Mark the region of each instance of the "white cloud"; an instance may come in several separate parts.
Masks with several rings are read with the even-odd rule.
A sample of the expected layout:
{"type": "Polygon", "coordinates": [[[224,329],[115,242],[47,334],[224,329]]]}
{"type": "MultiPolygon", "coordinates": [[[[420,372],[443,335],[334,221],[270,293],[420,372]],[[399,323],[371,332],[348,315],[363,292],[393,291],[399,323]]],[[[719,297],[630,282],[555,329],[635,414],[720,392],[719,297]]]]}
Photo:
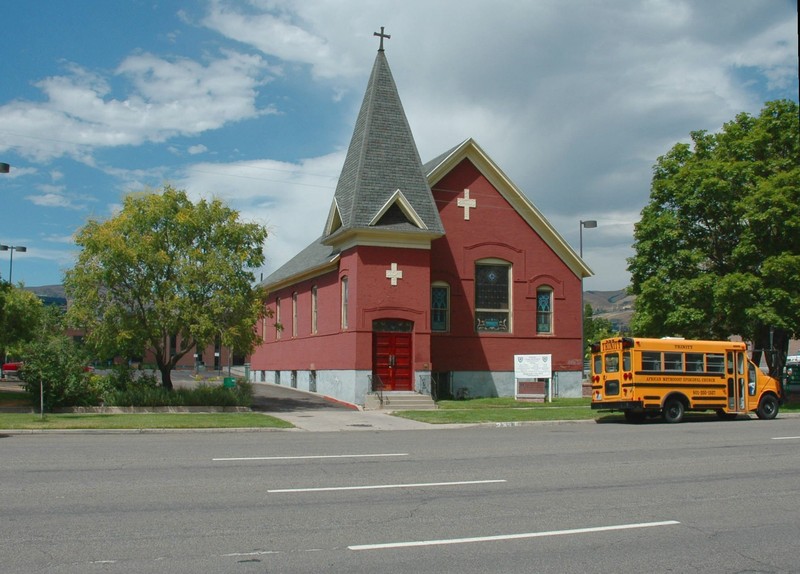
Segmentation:
{"type": "Polygon", "coordinates": [[[22,156],[41,163],[65,154],[89,163],[93,149],[164,141],[178,135],[193,135],[218,128],[228,123],[276,112],[273,108],[258,109],[256,105],[257,90],[265,81],[266,64],[260,57],[225,50],[222,57],[203,64],[187,59],[165,59],[147,53],[130,56],[121,63],[116,72],[116,78],[106,78],[70,64],[66,75],[45,78],[36,84],[46,98],[44,102],[15,101],[0,107],[4,130],[13,134],[24,134],[12,145],[0,143],[0,151],[13,148],[22,156]],[[109,82],[113,79],[128,80],[130,89],[121,99],[114,97],[109,82]]]}
{"type": "Polygon", "coordinates": [[[184,176],[174,185],[188,191],[193,198],[219,198],[238,211],[242,219],[266,226],[270,234],[265,245],[266,267],[266,274],[280,266],[322,233],[324,225],[344,159],[344,152],[336,152],[325,156],[307,159],[292,163],[263,160],[222,164],[200,163],[189,167],[184,176]]]}
{"type": "Polygon", "coordinates": [[[25,197],[27,199],[37,206],[46,207],[59,207],[71,209],[82,209],[83,205],[75,204],[71,198],[59,193],[50,192],[39,195],[30,195],[25,197]]]}

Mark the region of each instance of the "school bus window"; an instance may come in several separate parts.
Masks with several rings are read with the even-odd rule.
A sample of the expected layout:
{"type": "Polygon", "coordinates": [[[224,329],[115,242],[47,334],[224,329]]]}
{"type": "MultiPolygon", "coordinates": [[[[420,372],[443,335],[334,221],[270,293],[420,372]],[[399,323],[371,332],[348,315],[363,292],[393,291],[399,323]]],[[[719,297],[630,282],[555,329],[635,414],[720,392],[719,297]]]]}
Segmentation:
{"type": "Polygon", "coordinates": [[[748,361],[748,392],[750,396],[754,396],[756,392],[756,383],[757,379],[756,368],[754,363],[748,361]]]}
{"type": "Polygon", "coordinates": [[[738,374],[743,375],[745,371],[744,370],[744,358],[743,354],[739,353],[737,356],[737,372],[738,374]]]}
{"type": "Polygon", "coordinates": [[[661,353],[659,352],[646,351],[642,353],[642,369],[645,371],[649,371],[654,372],[661,371],[661,353]]]}
{"type": "Polygon", "coordinates": [[[593,370],[594,374],[598,374],[602,373],[602,355],[596,353],[593,357],[593,370]]]}
{"type": "Polygon", "coordinates": [[[683,357],[682,353],[664,352],[664,367],[665,371],[683,371],[683,357]]]}
{"type": "Polygon", "coordinates": [[[703,353],[687,353],[685,357],[686,365],[686,372],[704,372],[704,357],[705,357],[703,353]]]}
{"type": "Polygon", "coordinates": [[[724,362],[724,355],[722,354],[710,353],[706,355],[706,372],[725,373],[724,362]]]}
{"type": "Polygon", "coordinates": [[[727,356],[727,373],[729,374],[733,374],[734,372],[734,366],[733,353],[728,351],[727,356]]]}
{"type": "Polygon", "coordinates": [[[610,353],[605,356],[605,373],[614,373],[619,372],[619,355],[616,353],[610,353]]]}
{"type": "Polygon", "coordinates": [[[631,354],[629,351],[625,351],[624,353],[623,351],[623,366],[622,368],[624,372],[627,372],[631,370],[631,354]]]}

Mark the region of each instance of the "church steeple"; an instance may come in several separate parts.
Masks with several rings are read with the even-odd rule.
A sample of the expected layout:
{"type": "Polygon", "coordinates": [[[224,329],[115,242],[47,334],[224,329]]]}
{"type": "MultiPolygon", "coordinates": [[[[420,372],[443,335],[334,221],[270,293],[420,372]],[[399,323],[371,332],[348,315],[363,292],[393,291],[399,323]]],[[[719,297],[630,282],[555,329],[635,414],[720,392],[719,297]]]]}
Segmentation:
{"type": "Polygon", "coordinates": [[[358,243],[354,236],[387,232],[431,238],[439,237],[444,231],[400,98],[385,55],[383,41],[391,37],[382,30],[373,35],[380,37],[380,45],[357,119],[324,233],[324,243],[330,245],[339,244],[345,240],[358,243]]]}

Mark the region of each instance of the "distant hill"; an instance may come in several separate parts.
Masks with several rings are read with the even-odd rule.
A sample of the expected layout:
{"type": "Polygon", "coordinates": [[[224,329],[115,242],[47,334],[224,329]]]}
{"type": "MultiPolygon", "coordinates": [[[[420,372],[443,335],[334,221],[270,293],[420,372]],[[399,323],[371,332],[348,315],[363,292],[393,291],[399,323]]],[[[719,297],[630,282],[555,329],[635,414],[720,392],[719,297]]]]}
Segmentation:
{"type": "Polygon", "coordinates": [[[635,304],[635,296],[627,294],[627,288],[615,291],[584,291],[584,303],[591,305],[594,317],[608,319],[616,329],[625,330],[629,327],[635,304]]]}
{"type": "Polygon", "coordinates": [[[49,286],[29,287],[25,287],[26,290],[38,296],[44,303],[66,307],[67,299],[63,285],[47,285],[49,286]]]}

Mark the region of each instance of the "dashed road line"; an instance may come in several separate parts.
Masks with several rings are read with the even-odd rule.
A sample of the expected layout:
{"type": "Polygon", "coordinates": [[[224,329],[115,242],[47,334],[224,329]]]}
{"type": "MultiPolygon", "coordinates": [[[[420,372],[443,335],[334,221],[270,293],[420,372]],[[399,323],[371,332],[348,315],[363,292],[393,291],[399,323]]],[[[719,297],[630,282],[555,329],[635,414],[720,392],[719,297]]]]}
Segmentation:
{"type": "Polygon", "coordinates": [[[491,480],[460,481],[452,482],[442,482],[420,483],[373,485],[368,485],[336,487],[298,488],[276,489],[267,490],[267,493],[296,493],[319,492],[342,491],[390,489],[436,487],[487,484],[508,482],[503,479],[495,479],[491,480]]]}
{"type": "Polygon", "coordinates": [[[309,455],[287,456],[269,456],[247,457],[236,457],[214,458],[211,460],[215,462],[236,461],[254,461],[277,460],[293,460],[316,459],[362,458],[400,457],[405,456],[409,456],[409,453],[378,453],[376,454],[351,454],[329,455],[309,455]]]}
{"type": "Polygon", "coordinates": [[[443,545],[462,544],[525,539],[604,532],[665,526],[681,524],[677,521],[671,520],[656,522],[627,524],[573,529],[503,535],[462,538],[383,543],[348,546],[348,549],[355,551],[397,549],[402,548],[443,545]]]}

